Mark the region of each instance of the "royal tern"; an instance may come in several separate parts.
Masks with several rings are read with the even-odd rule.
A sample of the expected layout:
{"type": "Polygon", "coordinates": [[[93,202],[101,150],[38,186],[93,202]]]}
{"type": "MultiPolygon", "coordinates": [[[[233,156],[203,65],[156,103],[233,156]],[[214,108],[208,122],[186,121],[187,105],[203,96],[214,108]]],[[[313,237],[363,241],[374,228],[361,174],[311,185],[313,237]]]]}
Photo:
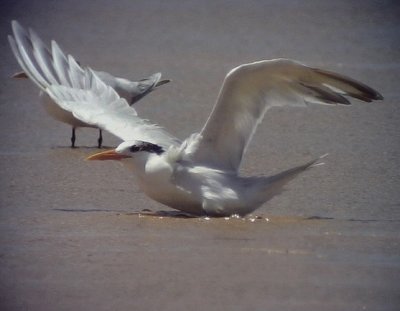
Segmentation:
{"type": "MultiPolygon", "coordinates": [[[[23,71],[14,75],[15,78],[30,78],[40,89],[40,95],[45,109],[50,116],[57,120],[72,126],[71,147],[75,147],[75,140],[76,138],[75,129],[79,127],[97,127],[77,119],[68,111],[63,109],[46,94],[45,90],[51,85],[62,85],[72,87],[76,87],[76,82],[71,74],[73,70],[79,70],[80,66],[74,69],[72,69],[68,66],[74,66],[75,62],[69,62],[70,55],[66,56],[55,41],[51,41],[51,50],[47,47],[36,33],[32,29],[26,30],[16,21],[12,21],[12,28],[14,37],[10,35],[8,36],[12,51],[23,71]]],[[[144,79],[137,81],[131,81],[123,78],[115,77],[107,72],[99,71],[94,71],[99,78],[114,90],[131,105],[135,103],[157,87],[169,82],[169,80],[161,80],[161,73],[156,73],[144,79]]],[[[102,142],[102,133],[100,128],[99,130],[98,146],[100,149],[102,142]]]]}
{"type": "Polygon", "coordinates": [[[139,117],[134,109],[110,87],[99,78],[96,73],[88,68],[83,69],[69,56],[71,74],[76,82],[73,87],[69,85],[52,84],[45,91],[64,109],[71,112],[79,120],[106,130],[121,138],[123,142],[115,149],[91,155],[88,160],[121,160],[128,167],[132,169],[137,178],[139,186],[150,198],[178,210],[196,215],[219,216],[244,215],[253,211],[275,195],[280,193],[284,185],[300,173],[320,163],[317,159],[272,176],[242,177],[238,172],[243,156],[256,129],[268,109],[275,106],[290,106],[305,107],[308,103],[349,105],[348,96],[367,102],[384,99],[378,92],[366,85],[344,76],[331,72],[306,66],[295,61],[285,59],[265,60],[238,66],[227,74],[212,112],[202,130],[183,141],[177,139],[161,127],[139,117]]]}

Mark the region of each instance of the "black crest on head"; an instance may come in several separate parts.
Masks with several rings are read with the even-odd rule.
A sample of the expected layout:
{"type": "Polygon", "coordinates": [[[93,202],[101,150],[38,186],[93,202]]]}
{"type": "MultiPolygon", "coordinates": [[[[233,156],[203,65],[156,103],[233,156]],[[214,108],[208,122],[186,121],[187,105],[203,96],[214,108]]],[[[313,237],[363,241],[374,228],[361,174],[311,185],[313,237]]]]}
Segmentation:
{"type": "Polygon", "coordinates": [[[164,150],[161,146],[147,142],[141,142],[141,143],[131,146],[129,150],[132,152],[145,151],[151,153],[161,154],[165,151],[164,150]]]}

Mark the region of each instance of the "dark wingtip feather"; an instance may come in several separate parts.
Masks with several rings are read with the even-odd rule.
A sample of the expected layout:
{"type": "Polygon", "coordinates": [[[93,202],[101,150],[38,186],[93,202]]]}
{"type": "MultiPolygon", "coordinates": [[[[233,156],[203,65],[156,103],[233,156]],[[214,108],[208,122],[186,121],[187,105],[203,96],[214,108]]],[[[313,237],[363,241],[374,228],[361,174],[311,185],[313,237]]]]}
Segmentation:
{"type": "Polygon", "coordinates": [[[376,92],[375,95],[376,96],[372,99],[375,100],[383,100],[384,99],[383,95],[378,92],[376,92]]]}
{"type": "Polygon", "coordinates": [[[155,87],[158,87],[171,82],[171,80],[167,79],[163,79],[165,80],[161,80],[156,83],[155,87]]]}
{"type": "Polygon", "coordinates": [[[308,85],[304,83],[302,83],[302,85],[312,91],[315,97],[319,99],[328,104],[336,104],[351,105],[350,101],[348,99],[341,95],[321,85],[320,86],[308,85]]]}
{"type": "MultiPolygon", "coordinates": [[[[358,99],[366,102],[370,102],[374,100],[382,100],[383,96],[377,91],[365,84],[348,77],[328,71],[315,68],[313,70],[321,75],[333,80],[333,81],[337,81],[344,84],[350,86],[353,90],[352,92],[347,88],[342,90],[348,95],[358,99]]],[[[333,86],[337,86],[333,84],[333,86]]],[[[329,82],[326,83],[330,84],[329,82]]]]}
{"type": "Polygon", "coordinates": [[[20,79],[26,79],[28,78],[27,74],[23,71],[19,71],[21,72],[17,72],[12,75],[11,78],[20,79]]]}

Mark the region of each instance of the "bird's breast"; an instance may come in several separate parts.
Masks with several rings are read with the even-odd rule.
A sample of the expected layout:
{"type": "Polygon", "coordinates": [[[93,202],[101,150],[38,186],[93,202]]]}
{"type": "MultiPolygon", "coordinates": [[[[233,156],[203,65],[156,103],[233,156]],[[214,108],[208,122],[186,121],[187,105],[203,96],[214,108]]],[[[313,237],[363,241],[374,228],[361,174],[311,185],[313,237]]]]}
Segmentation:
{"type": "Polygon", "coordinates": [[[202,202],[199,197],[189,190],[184,188],[177,184],[175,178],[176,164],[171,164],[162,157],[154,156],[153,159],[149,159],[145,165],[142,173],[138,177],[139,186],[146,194],[148,196],[158,202],[174,208],[193,213],[199,213],[202,202]]]}

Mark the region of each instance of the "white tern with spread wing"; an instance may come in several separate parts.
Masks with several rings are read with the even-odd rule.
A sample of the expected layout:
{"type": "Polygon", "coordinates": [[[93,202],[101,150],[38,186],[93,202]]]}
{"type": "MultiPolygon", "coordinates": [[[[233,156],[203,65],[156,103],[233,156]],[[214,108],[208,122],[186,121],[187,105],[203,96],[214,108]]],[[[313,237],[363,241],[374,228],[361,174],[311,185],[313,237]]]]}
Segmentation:
{"type": "MultiPolygon", "coordinates": [[[[60,66],[43,66],[53,71],[45,73],[36,69],[36,65],[22,63],[29,75],[63,110],[71,112],[74,118],[86,124],[106,130],[121,138],[123,142],[115,149],[98,153],[88,158],[90,160],[120,160],[136,174],[140,188],[151,198],[172,208],[196,215],[218,216],[245,215],[255,210],[265,202],[281,192],[285,184],[302,172],[320,163],[319,158],[272,176],[243,177],[239,175],[239,167],[246,149],[258,125],[269,108],[276,106],[287,106],[306,107],[308,103],[350,105],[346,95],[367,102],[384,99],[379,93],[365,84],[335,73],[306,66],[296,61],[284,59],[264,60],[238,66],[227,74],[212,112],[202,130],[181,141],[170,134],[163,128],[139,117],[127,100],[119,95],[114,88],[106,84],[98,73],[88,68],[83,68],[70,56],[53,59],[55,64],[61,63],[60,66]]],[[[57,50],[57,46],[53,43],[53,50],[57,50]]],[[[53,52],[53,56],[62,54],[53,52]]]]}
{"type": "Polygon", "coordinates": [[[265,60],[238,66],[227,74],[212,112],[200,133],[193,134],[182,142],[161,127],[139,117],[134,109],[110,87],[99,78],[96,73],[88,68],[82,70],[70,56],[68,61],[74,64],[72,74],[76,80],[74,87],[56,84],[48,87],[45,91],[64,109],[70,111],[78,119],[113,133],[124,141],[115,149],[98,153],[88,158],[90,160],[122,160],[136,175],[140,188],[151,198],[172,208],[196,215],[218,216],[241,215],[248,214],[282,191],[284,185],[305,170],[319,164],[319,158],[272,176],[242,177],[238,171],[245,151],[258,125],[269,108],[276,106],[290,106],[305,107],[308,103],[327,104],[351,104],[345,95],[367,102],[384,99],[378,92],[366,85],[344,76],[331,72],[306,66],[294,61],[285,59],[265,60]]]}

